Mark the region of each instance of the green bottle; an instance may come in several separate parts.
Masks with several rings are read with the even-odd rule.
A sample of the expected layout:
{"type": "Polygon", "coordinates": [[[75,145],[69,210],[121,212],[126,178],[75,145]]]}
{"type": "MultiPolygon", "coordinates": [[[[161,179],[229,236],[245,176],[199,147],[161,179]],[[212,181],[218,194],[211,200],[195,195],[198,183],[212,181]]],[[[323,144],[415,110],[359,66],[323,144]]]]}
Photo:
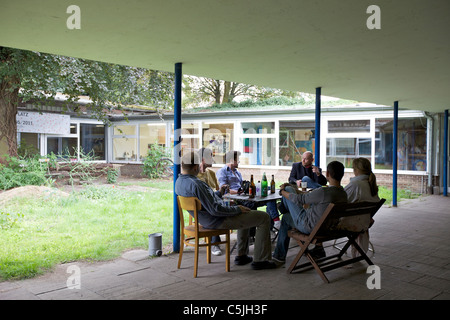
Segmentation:
{"type": "Polygon", "coordinates": [[[268,193],[268,183],[265,172],[264,171],[263,177],[261,183],[261,197],[267,197],[268,193]]]}

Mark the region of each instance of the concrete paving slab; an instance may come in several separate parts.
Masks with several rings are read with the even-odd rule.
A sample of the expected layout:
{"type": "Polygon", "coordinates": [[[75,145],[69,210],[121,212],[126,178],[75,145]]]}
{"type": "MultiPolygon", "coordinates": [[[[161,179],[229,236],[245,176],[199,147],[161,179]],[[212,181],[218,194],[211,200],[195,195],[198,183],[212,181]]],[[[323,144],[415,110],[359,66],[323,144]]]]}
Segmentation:
{"type": "MultiPolygon", "coordinates": [[[[402,299],[445,300],[450,299],[450,252],[448,244],[450,240],[450,199],[442,196],[426,196],[416,200],[400,201],[397,208],[385,206],[375,215],[375,223],[370,232],[375,251],[368,254],[381,271],[381,289],[368,289],[367,284],[368,276],[367,265],[361,262],[349,267],[345,267],[326,273],[332,283],[326,285],[314,270],[293,274],[286,274],[287,266],[299,250],[293,245],[288,251],[287,264],[272,270],[253,271],[249,266],[234,266],[232,256],[231,272],[225,272],[225,256],[213,256],[213,262],[208,266],[204,250],[200,253],[198,278],[193,278],[193,251],[189,248],[184,252],[181,270],[177,268],[178,254],[171,254],[150,258],[146,249],[127,250],[120,258],[111,261],[91,263],[81,261],[56,266],[52,271],[33,279],[0,282],[0,300],[141,300],[220,300],[341,300],[398,300],[402,299]],[[67,272],[69,267],[74,265],[80,268],[80,289],[69,289],[67,280],[72,274],[67,272]]],[[[331,246],[326,249],[328,255],[335,250],[331,246]]]]}

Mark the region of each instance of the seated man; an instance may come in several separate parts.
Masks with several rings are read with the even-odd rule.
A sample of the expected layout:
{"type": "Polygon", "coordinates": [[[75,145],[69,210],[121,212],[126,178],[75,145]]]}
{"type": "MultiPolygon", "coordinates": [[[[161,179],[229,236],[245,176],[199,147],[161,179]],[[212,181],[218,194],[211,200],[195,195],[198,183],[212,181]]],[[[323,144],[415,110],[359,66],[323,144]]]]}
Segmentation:
{"type": "MultiPolygon", "coordinates": [[[[229,185],[231,195],[232,194],[236,194],[241,187],[243,181],[241,173],[238,170],[240,151],[230,151],[226,153],[226,165],[217,171],[216,175],[220,186],[225,185],[223,184],[229,185]]],[[[252,209],[257,209],[258,206],[267,206],[267,212],[274,222],[275,227],[279,229],[280,224],[279,215],[276,203],[276,200],[271,200],[269,201],[260,202],[248,201],[243,201],[241,204],[252,209]]]]}
{"type": "Polygon", "coordinates": [[[302,161],[293,164],[289,178],[289,183],[296,184],[299,188],[302,181],[308,183],[307,188],[318,188],[322,186],[327,184],[327,179],[321,174],[321,169],[317,167],[312,165],[314,160],[312,152],[307,151],[302,154],[302,161]]]}
{"type": "MultiPolygon", "coordinates": [[[[285,206],[289,209],[289,213],[284,213],[278,236],[276,247],[273,255],[273,259],[280,262],[284,262],[288,251],[290,239],[287,234],[289,229],[294,228],[305,234],[309,234],[313,229],[330,203],[347,203],[347,195],[340,183],[344,173],[344,168],[343,164],[337,161],[333,161],[327,165],[326,177],[329,183],[329,188],[320,188],[307,192],[302,192],[295,189],[289,184],[283,184],[280,188],[280,192],[283,196],[282,200],[285,206]]],[[[324,256],[325,253],[322,246],[319,252],[315,253],[324,256]]]]}
{"type": "MultiPolygon", "coordinates": [[[[199,171],[198,178],[203,181],[211,187],[219,197],[222,197],[225,192],[228,188],[228,185],[223,185],[219,189],[219,184],[217,180],[216,175],[214,171],[208,168],[212,167],[213,159],[212,153],[211,149],[205,148],[201,148],[198,150],[199,160],[200,158],[199,171]]],[[[214,245],[211,249],[212,254],[218,256],[222,254],[222,251],[219,245],[214,245]]],[[[220,242],[220,236],[212,236],[212,242],[220,242]]]]}
{"type": "Polygon", "coordinates": [[[243,206],[226,206],[220,197],[204,182],[197,178],[199,171],[199,158],[197,153],[193,152],[188,152],[182,157],[181,174],[176,180],[175,189],[176,194],[185,197],[196,197],[200,200],[202,207],[199,213],[198,221],[204,228],[215,229],[237,229],[237,239],[238,255],[235,259],[235,264],[242,265],[252,262],[252,268],[256,270],[276,268],[276,266],[271,260],[271,246],[269,229],[270,223],[269,217],[263,212],[249,209],[243,206]],[[256,231],[254,249],[254,259],[248,256],[248,243],[249,229],[256,226],[256,231]]]}

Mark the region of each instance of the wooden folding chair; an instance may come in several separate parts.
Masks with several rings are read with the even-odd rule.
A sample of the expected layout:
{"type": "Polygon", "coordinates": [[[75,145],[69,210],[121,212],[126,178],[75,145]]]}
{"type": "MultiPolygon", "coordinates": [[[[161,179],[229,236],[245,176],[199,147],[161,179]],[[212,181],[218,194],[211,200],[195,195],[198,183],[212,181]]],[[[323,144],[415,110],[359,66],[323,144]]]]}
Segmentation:
{"type": "Polygon", "coordinates": [[[230,230],[226,229],[206,229],[198,223],[198,212],[201,208],[201,202],[195,197],[187,197],[177,196],[177,200],[179,209],[181,232],[180,236],[183,244],[180,248],[178,264],[178,270],[181,266],[182,257],[184,245],[186,245],[195,247],[194,273],[194,277],[197,277],[198,263],[199,247],[207,246],[207,264],[211,263],[211,246],[221,244],[226,244],[226,271],[230,272],[230,230]],[[189,217],[189,222],[186,226],[183,211],[183,210],[192,211],[194,215],[193,218],[193,222],[189,217]],[[212,243],[212,236],[226,235],[225,241],[216,242],[212,243]],[[206,238],[206,243],[200,243],[201,238],[206,238]]]}
{"type": "Polygon", "coordinates": [[[371,219],[386,200],[381,198],[381,201],[375,203],[371,202],[367,202],[343,204],[329,204],[318,223],[310,234],[304,234],[295,229],[288,231],[289,237],[295,239],[300,246],[300,250],[289,267],[287,272],[291,273],[295,270],[303,270],[312,266],[322,278],[324,282],[329,283],[329,279],[325,276],[325,272],[359,261],[364,260],[370,265],[374,265],[371,260],[355,241],[360,233],[353,230],[338,229],[332,228],[338,224],[340,218],[345,217],[369,214],[371,219]],[[348,240],[338,254],[315,259],[308,248],[310,244],[320,243],[341,238],[347,238],[348,240]],[[345,260],[341,259],[347,250],[352,244],[360,254],[360,256],[345,260]],[[297,265],[303,255],[310,261],[299,265],[297,265]]]}

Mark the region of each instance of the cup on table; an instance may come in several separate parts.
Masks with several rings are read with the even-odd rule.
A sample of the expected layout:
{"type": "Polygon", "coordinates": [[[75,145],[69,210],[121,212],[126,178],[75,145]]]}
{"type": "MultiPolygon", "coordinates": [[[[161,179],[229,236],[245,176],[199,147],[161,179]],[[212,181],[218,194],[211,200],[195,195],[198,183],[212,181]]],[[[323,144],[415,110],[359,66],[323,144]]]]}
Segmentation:
{"type": "Polygon", "coordinates": [[[307,189],[307,182],[303,182],[302,180],[301,185],[302,191],[306,191],[307,189]]]}

